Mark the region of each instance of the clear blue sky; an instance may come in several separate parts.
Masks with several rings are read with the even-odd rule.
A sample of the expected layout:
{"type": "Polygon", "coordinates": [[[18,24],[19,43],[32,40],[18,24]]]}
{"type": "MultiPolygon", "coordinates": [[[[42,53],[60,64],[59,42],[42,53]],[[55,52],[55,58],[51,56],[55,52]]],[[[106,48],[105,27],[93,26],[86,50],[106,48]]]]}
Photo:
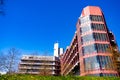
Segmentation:
{"type": "Polygon", "coordinates": [[[5,7],[4,7],[6,14],[5,16],[0,16],[0,51],[5,50],[11,47],[15,47],[19,49],[24,53],[22,54],[26,54],[26,52],[30,52],[37,51],[41,54],[45,52],[48,52],[50,56],[51,55],[53,54],[53,44],[57,41],[59,42],[60,46],[61,47],[66,48],[67,45],[69,45],[73,37],[74,33],[76,29],[76,23],[81,13],[82,9],[88,5],[101,7],[102,10],[105,16],[107,24],[109,29],[112,30],[116,37],[117,42],[120,47],[120,2],[119,0],[5,0],[5,7]]]}

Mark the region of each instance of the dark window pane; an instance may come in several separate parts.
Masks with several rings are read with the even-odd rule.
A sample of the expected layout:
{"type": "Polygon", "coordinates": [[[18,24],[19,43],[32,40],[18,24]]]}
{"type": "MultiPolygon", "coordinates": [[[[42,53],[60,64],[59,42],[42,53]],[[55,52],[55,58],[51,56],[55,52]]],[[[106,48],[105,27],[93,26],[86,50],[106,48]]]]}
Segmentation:
{"type": "Polygon", "coordinates": [[[109,44],[95,44],[95,47],[98,53],[100,52],[101,53],[107,52],[107,50],[109,46],[109,44]]]}
{"type": "Polygon", "coordinates": [[[91,26],[92,30],[96,30],[105,31],[105,25],[103,24],[92,23],[91,26]]]}
{"type": "Polygon", "coordinates": [[[103,17],[98,15],[90,15],[90,20],[93,21],[103,21],[103,17]]]}

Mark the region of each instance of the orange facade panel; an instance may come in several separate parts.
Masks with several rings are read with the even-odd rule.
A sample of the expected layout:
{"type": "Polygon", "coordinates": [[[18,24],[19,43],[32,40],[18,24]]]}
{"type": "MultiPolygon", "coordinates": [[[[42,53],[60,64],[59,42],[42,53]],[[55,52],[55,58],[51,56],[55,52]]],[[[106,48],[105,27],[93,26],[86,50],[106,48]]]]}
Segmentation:
{"type": "Polygon", "coordinates": [[[81,17],[83,17],[89,15],[102,15],[101,9],[99,7],[93,6],[88,6],[83,9],[81,17]]]}

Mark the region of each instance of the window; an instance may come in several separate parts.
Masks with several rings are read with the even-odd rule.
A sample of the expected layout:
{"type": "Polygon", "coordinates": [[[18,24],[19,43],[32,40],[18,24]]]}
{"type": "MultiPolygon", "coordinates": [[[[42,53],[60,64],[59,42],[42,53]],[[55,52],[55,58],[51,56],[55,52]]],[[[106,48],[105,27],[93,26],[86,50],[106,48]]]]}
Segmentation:
{"type": "Polygon", "coordinates": [[[95,44],[95,47],[98,53],[101,52],[99,53],[107,52],[108,47],[109,49],[109,44],[95,44]]]}
{"type": "Polygon", "coordinates": [[[93,33],[93,34],[95,41],[108,41],[107,34],[105,33],[93,33]]]}
{"type": "Polygon", "coordinates": [[[82,34],[89,31],[94,30],[102,31],[106,31],[105,26],[104,24],[91,23],[90,25],[85,25],[85,26],[80,28],[80,33],[82,34]]]}
{"type": "Polygon", "coordinates": [[[112,63],[113,63],[110,57],[108,56],[97,56],[97,59],[100,65],[100,69],[113,69],[113,67],[112,63]]]}
{"type": "Polygon", "coordinates": [[[96,56],[92,57],[84,58],[85,71],[95,70],[98,69],[102,69],[100,70],[105,69],[113,69],[112,64],[112,62],[110,57],[108,56],[96,56]],[[109,62],[110,60],[111,62],[109,62]]]}
{"type": "Polygon", "coordinates": [[[85,70],[85,71],[96,70],[94,69],[99,69],[99,63],[97,61],[96,55],[95,57],[92,57],[84,58],[85,70]]]}
{"type": "Polygon", "coordinates": [[[85,42],[92,41],[94,40],[93,35],[94,34],[90,34],[86,35],[82,37],[81,36],[81,41],[83,45],[85,42]]]}
{"type": "Polygon", "coordinates": [[[83,54],[83,55],[90,54],[96,52],[96,50],[94,44],[86,46],[85,46],[82,48],[83,52],[82,50],[83,54]]]}
{"type": "Polygon", "coordinates": [[[104,21],[102,16],[98,15],[90,15],[90,20],[93,21],[104,21]]]}
{"type": "Polygon", "coordinates": [[[99,53],[103,53],[107,52],[108,46],[109,48],[109,44],[93,44],[86,46],[82,47],[82,51],[83,55],[94,53],[97,53],[95,52],[99,53]]]}
{"type": "Polygon", "coordinates": [[[91,30],[91,27],[87,25],[85,26],[80,28],[80,32],[83,33],[87,32],[91,30]]]}
{"type": "Polygon", "coordinates": [[[92,23],[91,26],[92,30],[96,30],[105,31],[105,25],[103,24],[92,23]]]}

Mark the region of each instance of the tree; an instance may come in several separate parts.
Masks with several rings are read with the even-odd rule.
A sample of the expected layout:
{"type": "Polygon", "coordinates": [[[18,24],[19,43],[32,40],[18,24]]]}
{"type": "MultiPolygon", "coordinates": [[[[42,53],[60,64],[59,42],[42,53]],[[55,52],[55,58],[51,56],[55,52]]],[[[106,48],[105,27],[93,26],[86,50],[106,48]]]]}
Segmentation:
{"type": "MultiPolygon", "coordinates": [[[[108,49],[108,53],[109,51],[112,55],[111,58],[113,62],[113,64],[112,65],[115,70],[117,70],[118,73],[120,73],[120,65],[119,67],[120,64],[118,59],[120,58],[120,53],[117,47],[117,45],[115,45],[109,48],[108,49]]],[[[109,65],[112,63],[108,64],[109,65]]]]}
{"type": "Polygon", "coordinates": [[[1,66],[0,64],[0,70],[6,71],[9,75],[10,74],[17,71],[18,67],[17,68],[18,64],[17,64],[19,59],[18,58],[19,53],[20,54],[19,50],[15,48],[10,48],[7,53],[3,53],[0,58],[0,62],[1,66]]]}
{"type": "Polygon", "coordinates": [[[0,56],[0,71],[3,71],[6,58],[1,51],[0,56]]]}

